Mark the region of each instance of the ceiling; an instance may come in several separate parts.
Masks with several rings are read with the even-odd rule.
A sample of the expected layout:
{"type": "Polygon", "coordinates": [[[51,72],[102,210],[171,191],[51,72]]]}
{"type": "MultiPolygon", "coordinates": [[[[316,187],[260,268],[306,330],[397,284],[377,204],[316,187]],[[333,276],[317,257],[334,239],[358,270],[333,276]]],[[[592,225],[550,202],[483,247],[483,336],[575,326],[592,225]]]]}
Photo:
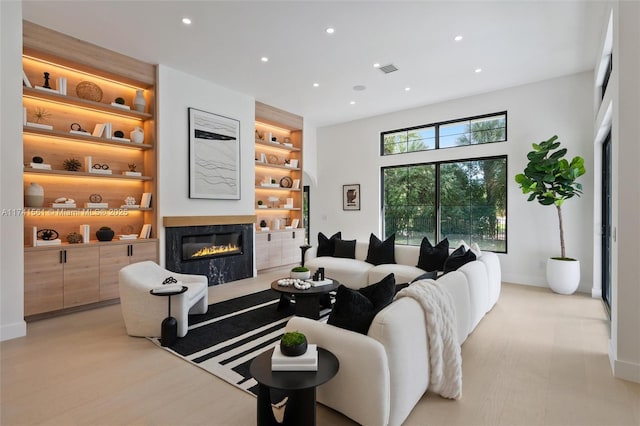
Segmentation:
{"type": "Polygon", "coordinates": [[[593,69],[598,55],[600,35],[605,19],[606,2],[596,1],[343,1],[74,1],[24,1],[22,18],[150,63],[162,64],[254,97],[260,101],[303,116],[315,125],[322,126],[433,103],[593,69]],[[393,64],[400,70],[387,75],[372,66],[376,62],[382,65],[393,64]],[[188,26],[180,22],[183,17],[192,18],[192,24],[188,26]],[[353,91],[355,85],[364,85],[366,90],[353,91]],[[335,28],[335,34],[326,34],[327,27],[335,28]],[[456,34],[464,37],[460,42],[453,41],[456,34]],[[268,63],[260,61],[263,56],[269,57],[268,63]]]}

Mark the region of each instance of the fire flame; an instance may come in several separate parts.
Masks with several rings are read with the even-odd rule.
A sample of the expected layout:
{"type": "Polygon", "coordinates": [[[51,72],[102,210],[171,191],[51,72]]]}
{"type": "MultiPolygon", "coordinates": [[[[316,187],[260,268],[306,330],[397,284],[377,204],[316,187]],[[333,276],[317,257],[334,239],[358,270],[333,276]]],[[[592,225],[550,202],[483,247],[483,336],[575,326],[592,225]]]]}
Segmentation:
{"type": "Polygon", "coordinates": [[[234,244],[230,244],[226,245],[206,247],[202,248],[192,255],[191,258],[195,257],[210,256],[238,251],[239,251],[239,247],[234,244]]]}

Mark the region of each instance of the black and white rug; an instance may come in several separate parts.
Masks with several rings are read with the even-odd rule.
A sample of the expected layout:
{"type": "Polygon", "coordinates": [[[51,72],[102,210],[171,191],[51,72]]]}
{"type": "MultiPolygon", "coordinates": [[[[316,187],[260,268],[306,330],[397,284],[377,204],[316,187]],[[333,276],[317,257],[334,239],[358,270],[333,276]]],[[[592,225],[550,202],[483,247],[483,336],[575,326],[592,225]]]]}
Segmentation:
{"type": "MultiPolygon", "coordinates": [[[[186,336],[179,339],[175,345],[163,348],[183,359],[252,394],[257,396],[257,383],[251,376],[249,370],[251,361],[260,354],[274,347],[282,335],[286,324],[293,315],[295,309],[293,303],[286,309],[278,311],[279,293],[270,289],[209,305],[208,313],[189,316],[189,330],[186,336]]],[[[326,321],[331,309],[323,309],[321,313],[320,321],[326,321]]],[[[161,347],[158,337],[149,339],[161,347]]]]}

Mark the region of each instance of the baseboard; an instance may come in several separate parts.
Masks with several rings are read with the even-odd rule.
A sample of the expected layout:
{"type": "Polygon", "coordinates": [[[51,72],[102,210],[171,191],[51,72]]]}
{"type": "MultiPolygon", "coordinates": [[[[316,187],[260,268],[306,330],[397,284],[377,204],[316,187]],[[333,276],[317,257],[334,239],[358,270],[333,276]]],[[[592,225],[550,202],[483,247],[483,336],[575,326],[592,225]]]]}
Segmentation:
{"type": "Polygon", "coordinates": [[[26,336],[26,321],[19,321],[19,322],[7,325],[3,325],[0,329],[0,341],[3,341],[17,338],[26,336]]]}
{"type": "Polygon", "coordinates": [[[598,299],[602,298],[602,293],[601,288],[592,288],[591,292],[592,298],[594,298],[598,299]]]}
{"type": "Polygon", "coordinates": [[[618,360],[614,360],[614,377],[638,383],[640,383],[640,364],[634,363],[618,360]]]}

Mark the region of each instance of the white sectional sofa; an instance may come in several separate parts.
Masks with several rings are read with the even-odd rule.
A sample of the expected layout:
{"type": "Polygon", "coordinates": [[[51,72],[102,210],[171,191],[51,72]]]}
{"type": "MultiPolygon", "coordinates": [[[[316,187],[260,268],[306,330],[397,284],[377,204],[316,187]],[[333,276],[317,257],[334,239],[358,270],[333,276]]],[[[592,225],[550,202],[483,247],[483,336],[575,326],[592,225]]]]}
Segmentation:
{"type": "Polygon", "coordinates": [[[317,247],[310,248],[305,254],[305,266],[314,271],[320,267],[324,267],[326,276],[337,280],[346,286],[355,289],[378,282],[390,273],[394,273],[397,283],[406,283],[427,272],[415,266],[418,264],[420,246],[395,245],[395,256],[396,264],[384,264],[375,266],[365,261],[368,252],[369,242],[356,241],[355,259],[341,258],[325,256],[317,257],[317,247]]]}
{"type": "MultiPolygon", "coordinates": [[[[344,414],[360,424],[368,426],[401,425],[425,392],[429,389],[430,363],[427,343],[428,339],[423,310],[419,303],[412,298],[404,297],[396,300],[379,312],[375,317],[366,335],[305,318],[295,317],[287,323],[287,330],[298,330],[304,333],[310,341],[333,352],[339,360],[340,368],[336,376],[317,390],[318,401],[344,414]]],[[[460,346],[475,328],[486,313],[491,310],[499,298],[501,285],[501,274],[499,260],[496,254],[484,251],[477,260],[468,263],[438,279],[451,294],[456,313],[456,328],[460,346]]],[[[400,278],[395,282],[403,282],[413,272],[404,266],[413,267],[417,262],[417,253],[405,253],[402,247],[396,246],[396,261],[406,263],[397,265],[387,265],[383,268],[361,265],[362,245],[359,256],[356,248],[356,259],[333,259],[339,262],[326,261],[330,258],[319,257],[316,265],[325,267],[326,275],[348,283],[378,282],[378,273],[398,272],[400,278]]]]}

